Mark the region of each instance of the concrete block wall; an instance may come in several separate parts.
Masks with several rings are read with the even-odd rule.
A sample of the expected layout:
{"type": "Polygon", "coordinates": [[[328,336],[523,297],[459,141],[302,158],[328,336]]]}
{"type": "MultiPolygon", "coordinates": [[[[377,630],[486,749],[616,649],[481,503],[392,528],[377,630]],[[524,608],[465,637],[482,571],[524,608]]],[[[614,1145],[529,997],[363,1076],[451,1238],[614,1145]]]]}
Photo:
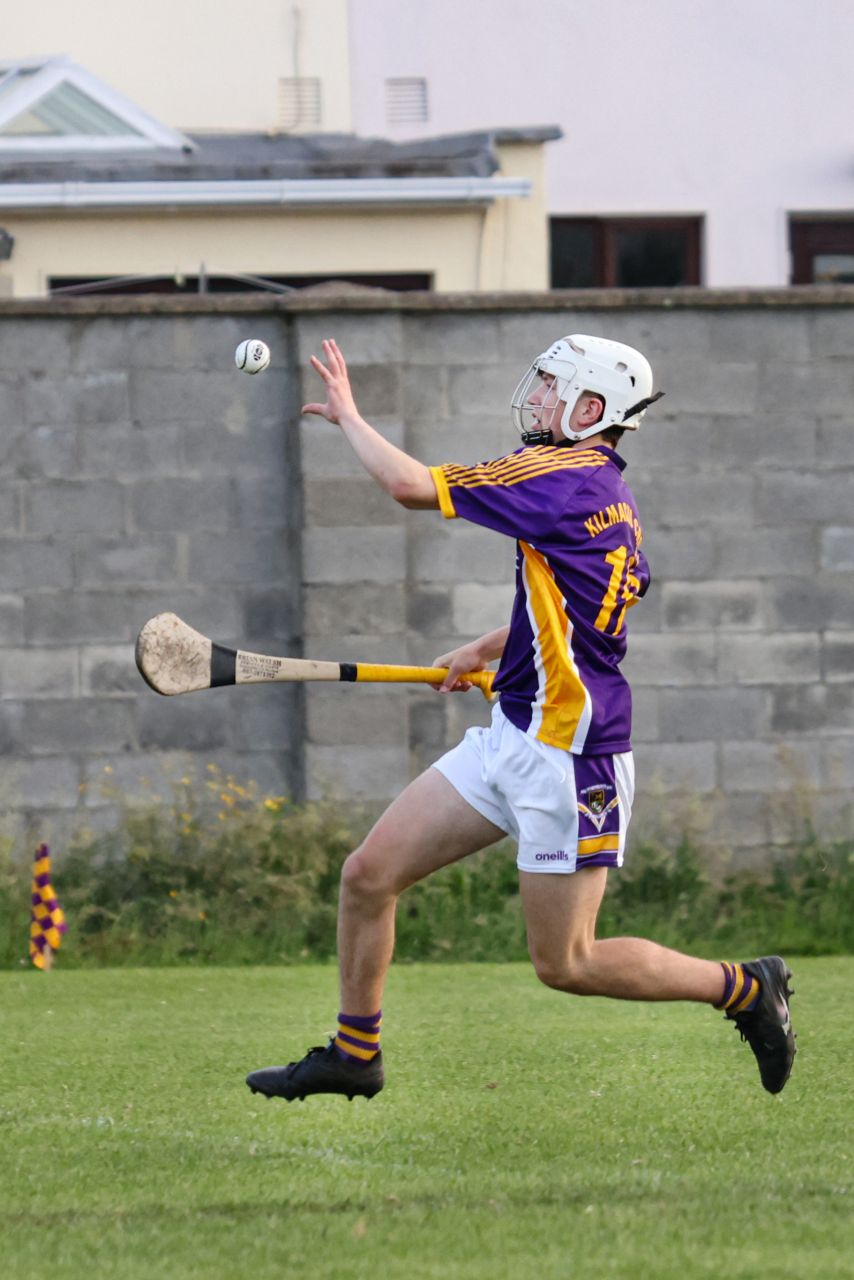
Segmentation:
{"type": "Polygon", "coordinates": [[[132,659],[132,639],[147,616],[168,607],[216,638],[250,647],[322,658],[430,663],[440,652],[505,621],[512,596],[513,547],[510,541],[430,512],[405,513],[374,488],[333,426],[299,416],[299,405],[321,393],[307,360],[325,335],[336,337],[347,357],[361,411],[391,440],[428,463],[492,458],[517,447],[507,403],[530,358],[562,332],[603,332],[646,351],[666,396],[622,447],[644,522],[654,587],[632,615],[627,671],[634,685],[638,795],[635,836],[676,838],[685,826],[750,860],[798,837],[807,820],[826,838],[852,834],[851,777],[854,760],[854,298],[850,290],[769,294],[591,294],[459,299],[397,296],[98,300],[0,304],[0,749],[7,828],[62,841],[73,828],[114,823],[118,796],[168,793],[169,779],[213,763],[272,792],[383,802],[489,711],[479,694],[442,698],[425,688],[324,685],[234,690],[165,701],[141,687],[132,659]],[[230,364],[235,344],[251,334],[271,341],[275,365],[259,379],[239,375],[230,364]]]}
{"type": "Polygon", "coordinates": [[[171,795],[171,783],[194,769],[208,778],[207,764],[276,791],[301,788],[302,705],[297,691],[282,687],[266,698],[235,696],[236,690],[172,700],[157,697],[142,684],[133,661],[134,636],[148,616],[168,608],[218,639],[293,650],[300,633],[300,536],[302,504],[297,436],[284,428],[293,418],[289,320],[274,316],[253,317],[253,333],[268,339],[285,359],[263,378],[246,378],[233,365],[234,347],[247,334],[242,318],[225,315],[100,315],[97,305],[29,315],[25,305],[0,314],[0,757],[5,830],[64,846],[74,830],[112,825],[123,797],[171,795]]]}

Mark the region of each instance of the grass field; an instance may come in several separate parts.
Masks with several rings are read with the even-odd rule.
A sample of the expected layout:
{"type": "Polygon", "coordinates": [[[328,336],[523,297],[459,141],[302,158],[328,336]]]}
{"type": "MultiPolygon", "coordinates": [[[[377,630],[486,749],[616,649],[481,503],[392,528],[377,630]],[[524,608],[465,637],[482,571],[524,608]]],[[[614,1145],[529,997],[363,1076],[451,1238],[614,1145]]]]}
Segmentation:
{"type": "Polygon", "coordinates": [[[779,1098],[763,1093],[751,1052],[718,1014],[694,1005],[635,1005],[565,998],[538,985],[527,966],[402,966],[393,970],[385,1007],[386,1091],[370,1103],[321,1097],[291,1105],[254,1098],[242,1083],[247,1069],[291,1058],[323,1039],[335,1016],[335,974],[331,965],[288,969],[194,969],[0,973],[0,1272],[5,1280],[252,1278],[472,1278],[584,1277],[653,1280],[830,1280],[853,1276],[851,1123],[854,1082],[850,1011],[854,958],[797,961],[793,1010],[800,1048],[793,1078],[779,1098]]]}

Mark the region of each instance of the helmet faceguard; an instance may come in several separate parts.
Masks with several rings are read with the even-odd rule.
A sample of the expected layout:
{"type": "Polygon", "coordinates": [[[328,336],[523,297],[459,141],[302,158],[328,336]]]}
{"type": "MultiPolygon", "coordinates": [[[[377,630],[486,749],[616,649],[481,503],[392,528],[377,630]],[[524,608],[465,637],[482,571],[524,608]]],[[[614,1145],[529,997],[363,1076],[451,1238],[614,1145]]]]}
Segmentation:
{"type": "Polygon", "coordinates": [[[513,420],[525,444],[554,444],[552,429],[542,425],[544,418],[562,402],[560,429],[567,440],[576,442],[614,426],[634,430],[638,428],[646,409],[664,393],[652,394],[653,375],[649,363],[641,353],[624,344],[597,337],[575,334],[560,339],[536,359],[519,383],[512,398],[511,409],[513,420]],[[570,419],[579,396],[590,392],[604,400],[604,413],[596,423],[579,431],[570,428],[570,419]],[[547,393],[536,403],[531,402],[532,393],[544,374],[551,377],[547,393]]]}

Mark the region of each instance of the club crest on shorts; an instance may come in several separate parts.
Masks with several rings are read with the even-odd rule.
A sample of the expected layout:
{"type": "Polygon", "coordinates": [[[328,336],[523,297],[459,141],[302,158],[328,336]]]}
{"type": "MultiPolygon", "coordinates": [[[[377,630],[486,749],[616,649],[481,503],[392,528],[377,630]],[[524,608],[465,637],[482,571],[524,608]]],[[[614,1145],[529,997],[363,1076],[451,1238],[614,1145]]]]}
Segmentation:
{"type": "Polygon", "coordinates": [[[617,806],[619,802],[617,794],[608,801],[608,793],[615,789],[609,785],[598,785],[585,788],[579,793],[582,798],[578,802],[578,811],[592,822],[597,831],[601,831],[608,816],[617,806]]]}
{"type": "Polygon", "coordinates": [[[595,815],[602,813],[605,807],[606,801],[606,792],[604,787],[586,789],[586,801],[589,809],[595,815]]]}

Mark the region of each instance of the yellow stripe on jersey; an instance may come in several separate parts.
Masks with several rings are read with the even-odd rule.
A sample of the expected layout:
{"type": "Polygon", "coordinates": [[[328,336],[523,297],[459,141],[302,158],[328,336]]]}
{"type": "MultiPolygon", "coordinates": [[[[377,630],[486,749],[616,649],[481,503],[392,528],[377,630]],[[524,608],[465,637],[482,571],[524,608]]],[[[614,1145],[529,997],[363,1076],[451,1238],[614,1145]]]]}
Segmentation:
{"type": "Polygon", "coordinates": [[[528,465],[536,462],[549,461],[559,465],[565,465],[570,461],[575,464],[600,465],[608,460],[606,455],[595,449],[580,450],[576,449],[567,450],[551,447],[535,446],[505,456],[472,466],[449,463],[443,464],[443,471],[450,477],[453,473],[466,474],[476,470],[511,468],[517,465],[528,465]]]}
{"type": "Polygon", "coordinates": [[[441,512],[444,517],[448,519],[456,517],[456,511],[452,500],[450,496],[448,480],[446,476],[446,470],[439,466],[431,466],[429,470],[435,484],[441,512]]]}
{"type": "Polygon", "coordinates": [[[545,687],[540,695],[542,717],[536,739],[564,749],[569,749],[586,705],[586,691],[570,654],[567,637],[571,627],[560,590],[545,557],[526,542],[519,542],[525,561],[529,603],[536,623],[535,643],[543,664],[545,687]]]}
{"type": "Polygon", "coordinates": [[[608,460],[607,455],[594,448],[581,449],[577,448],[556,448],[552,446],[534,446],[517,451],[492,461],[489,465],[499,465],[534,459],[548,459],[561,462],[570,459],[577,460],[582,458],[592,465],[608,460]]]}
{"type": "Polygon", "coordinates": [[[606,464],[608,460],[604,455],[596,451],[575,452],[551,449],[547,450],[532,449],[492,461],[468,467],[454,464],[443,464],[442,471],[450,484],[490,480],[501,483],[508,478],[529,471],[534,471],[540,474],[544,471],[586,467],[598,467],[606,464]]]}
{"type": "Polygon", "coordinates": [[[581,469],[601,466],[607,464],[607,459],[600,454],[596,454],[593,459],[583,456],[577,459],[569,457],[561,458],[536,458],[529,460],[511,460],[514,465],[488,464],[480,468],[472,468],[456,476],[445,471],[446,477],[450,484],[466,488],[472,488],[486,486],[511,486],[539,476],[562,470],[581,469]]]}
{"type": "Polygon", "coordinates": [[[559,468],[547,466],[543,466],[517,475],[508,475],[497,477],[491,475],[475,477],[457,482],[459,488],[473,489],[477,487],[511,487],[547,474],[552,474],[559,470],[583,469],[582,465],[570,464],[559,468]]]}
{"type": "Polygon", "coordinates": [[[608,460],[606,456],[594,450],[582,451],[532,448],[485,463],[476,468],[461,468],[463,472],[476,470],[498,474],[519,472],[520,469],[545,467],[559,469],[570,466],[603,466],[608,460]]]}

